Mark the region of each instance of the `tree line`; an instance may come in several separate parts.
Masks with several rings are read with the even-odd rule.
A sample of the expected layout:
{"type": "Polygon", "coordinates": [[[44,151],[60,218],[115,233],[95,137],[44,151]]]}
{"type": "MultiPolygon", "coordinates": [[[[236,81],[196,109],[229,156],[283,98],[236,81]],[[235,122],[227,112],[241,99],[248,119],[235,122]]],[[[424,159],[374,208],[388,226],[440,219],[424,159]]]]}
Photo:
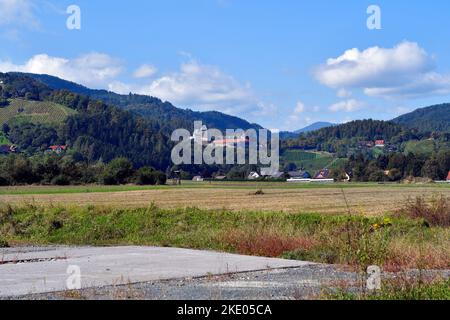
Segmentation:
{"type": "Polygon", "coordinates": [[[116,185],[127,184],[150,185],[164,185],[167,179],[166,174],[151,167],[142,167],[138,169],[134,168],[132,163],[127,159],[122,157],[114,159],[108,163],[100,161],[92,163],[85,161],[79,161],[76,154],[66,155],[62,155],[52,154],[27,156],[15,154],[1,157],[0,166],[0,185],[4,186],[32,184],[51,185],[76,185],[93,184],[116,185]]]}
{"type": "MultiPolygon", "coordinates": [[[[404,179],[421,177],[436,180],[445,180],[450,169],[450,150],[443,150],[429,157],[421,155],[416,155],[412,153],[405,155],[401,153],[394,153],[386,155],[381,155],[375,159],[371,159],[361,154],[350,157],[345,167],[346,172],[351,173],[353,181],[365,182],[370,181],[374,182],[391,181],[400,181],[404,179]]],[[[341,171],[336,171],[335,174],[339,175],[341,171]]]]}

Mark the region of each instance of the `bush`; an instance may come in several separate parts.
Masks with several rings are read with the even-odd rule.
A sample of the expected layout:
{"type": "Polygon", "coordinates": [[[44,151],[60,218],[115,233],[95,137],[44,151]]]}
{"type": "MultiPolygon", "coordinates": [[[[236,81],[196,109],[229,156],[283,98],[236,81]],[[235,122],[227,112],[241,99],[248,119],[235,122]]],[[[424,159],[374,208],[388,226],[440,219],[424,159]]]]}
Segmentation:
{"type": "Polygon", "coordinates": [[[141,185],[155,185],[157,182],[157,178],[155,174],[154,169],[148,167],[144,167],[140,169],[139,169],[136,174],[136,184],[141,185]]]}
{"type": "Polygon", "coordinates": [[[63,175],[59,175],[52,179],[51,184],[54,185],[61,186],[65,186],[70,185],[70,179],[67,177],[63,175]]]}
{"type": "Polygon", "coordinates": [[[8,106],[9,104],[8,100],[1,98],[0,99],[0,108],[3,108],[8,106]]]}
{"type": "Polygon", "coordinates": [[[8,248],[9,246],[8,242],[5,240],[1,238],[0,239],[0,248],[8,248]]]}
{"type": "Polygon", "coordinates": [[[156,179],[158,185],[165,185],[167,181],[167,177],[166,174],[160,171],[156,171],[155,173],[156,179]]]}
{"type": "Polygon", "coordinates": [[[414,200],[408,200],[408,201],[403,209],[401,209],[399,213],[413,219],[423,219],[426,224],[430,226],[443,227],[450,227],[450,210],[449,199],[443,195],[433,198],[428,204],[424,197],[418,197],[414,200]]]}
{"type": "Polygon", "coordinates": [[[0,177],[0,186],[7,186],[9,185],[9,181],[5,178],[1,176],[0,177]]]}
{"type": "Polygon", "coordinates": [[[134,174],[133,167],[132,163],[128,159],[124,158],[116,158],[109,163],[106,167],[103,179],[104,184],[111,185],[126,184],[133,175],[134,174]]]}

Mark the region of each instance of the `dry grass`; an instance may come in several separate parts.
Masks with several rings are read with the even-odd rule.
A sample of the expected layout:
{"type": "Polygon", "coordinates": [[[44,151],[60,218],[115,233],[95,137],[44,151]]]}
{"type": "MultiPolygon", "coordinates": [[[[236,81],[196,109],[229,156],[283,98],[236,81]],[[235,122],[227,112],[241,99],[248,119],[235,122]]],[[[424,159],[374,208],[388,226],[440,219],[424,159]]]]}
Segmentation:
{"type": "MultiPolygon", "coordinates": [[[[135,208],[148,206],[151,202],[162,208],[169,209],[192,207],[209,210],[251,211],[299,213],[313,212],[320,213],[347,213],[347,208],[341,190],[332,187],[328,188],[309,188],[290,189],[268,186],[263,189],[263,194],[255,195],[259,188],[250,193],[248,189],[220,188],[171,188],[137,191],[101,193],[57,194],[25,195],[0,195],[0,202],[15,204],[32,203],[46,206],[51,205],[85,205],[108,206],[122,208],[135,208]]],[[[450,198],[450,188],[387,186],[375,187],[364,187],[346,188],[345,192],[352,212],[376,215],[397,211],[408,198],[421,196],[430,199],[436,192],[450,198]]]]}
{"type": "Polygon", "coordinates": [[[384,271],[391,272],[396,272],[413,269],[450,269],[450,250],[448,241],[445,241],[440,244],[426,244],[414,246],[410,244],[400,242],[391,244],[388,250],[389,253],[383,267],[384,271]]]}
{"type": "Polygon", "coordinates": [[[450,197],[441,195],[433,197],[429,202],[423,196],[417,197],[415,200],[409,199],[404,208],[403,207],[398,213],[407,216],[413,219],[423,219],[425,223],[429,226],[446,227],[450,227],[450,197]]]}
{"type": "Polygon", "coordinates": [[[234,247],[238,253],[246,255],[252,255],[268,257],[280,257],[283,253],[296,250],[311,250],[316,244],[315,240],[310,237],[292,236],[283,235],[275,232],[256,232],[250,233],[242,231],[234,231],[223,236],[222,241],[234,247]]]}

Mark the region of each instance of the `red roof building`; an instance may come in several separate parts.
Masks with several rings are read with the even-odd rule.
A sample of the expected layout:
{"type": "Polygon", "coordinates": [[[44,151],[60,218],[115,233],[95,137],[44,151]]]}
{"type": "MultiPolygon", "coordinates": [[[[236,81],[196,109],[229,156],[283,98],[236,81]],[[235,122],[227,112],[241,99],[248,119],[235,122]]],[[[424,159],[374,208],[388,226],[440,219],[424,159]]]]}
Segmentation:
{"type": "Polygon", "coordinates": [[[376,140],[375,142],[375,146],[380,147],[384,147],[385,145],[385,140],[376,140]]]}
{"type": "Polygon", "coordinates": [[[447,177],[447,181],[450,182],[450,170],[447,177]]]}
{"type": "Polygon", "coordinates": [[[215,140],[213,143],[217,146],[227,146],[232,147],[236,145],[249,142],[249,139],[247,138],[225,138],[227,139],[219,140],[215,140]]]}

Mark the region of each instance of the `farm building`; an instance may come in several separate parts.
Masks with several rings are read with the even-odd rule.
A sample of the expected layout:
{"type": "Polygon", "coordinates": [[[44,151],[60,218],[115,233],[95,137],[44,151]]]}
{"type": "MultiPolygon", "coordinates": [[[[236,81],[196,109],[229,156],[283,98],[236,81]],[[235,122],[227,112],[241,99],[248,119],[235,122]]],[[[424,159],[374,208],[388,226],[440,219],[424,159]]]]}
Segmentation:
{"type": "Polygon", "coordinates": [[[287,181],[289,182],[306,183],[317,183],[315,182],[322,183],[334,183],[334,179],[330,178],[330,170],[328,169],[323,169],[318,172],[314,177],[315,178],[300,178],[302,177],[288,179],[287,181]]]}
{"type": "Polygon", "coordinates": [[[245,138],[226,138],[222,140],[217,140],[213,141],[214,145],[220,147],[228,147],[230,148],[241,145],[244,145],[249,142],[249,139],[244,137],[245,138]]]}
{"type": "Polygon", "coordinates": [[[17,151],[17,150],[16,146],[12,145],[1,145],[0,148],[0,154],[5,154],[16,153],[17,151]]]}
{"type": "Polygon", "coordinates": [[[262,168],[260,169],[261,175],[262,177],[274,179],[279,179],[283,177],[284,175],[284,173],[272,168],[262,168]]]}
{"type": "Polygon", "coordinates": [[[62,153],[62,152],[67,150],[67,146],[63,145],[53,145],[55,146],[51,146],[47,149],[50,151],[53,152],[60,154],[58,153],[62,153]]]}
{"type": "Polygon", "coordinates": [[[385,147],[385,141],[383,140],[376,140],[375,143],[375,147],[379,147],[381,148],[385,147]]]}
{"type": "Polygon", "coordinates": [[[288,172],[289,177],[293,179],[311,179],[312,177],[309,172],[301,170],[302,171],[294,171],[288,172]]]}
{"type": "Polygon", "coordinates": [[[255,180],[260,178],[261,176],[256,172],[251,172],[248,177],[248,180],[255,180]]]}
{"type": "Polygon", "coordinates": [[[360,147],[364,148],[368,147],[366,148],[371,148],[375,146],[373,145],[375,145],[373,141],[360,141],[359,144],[360,147]]]}
{"type": "Polygon", "coordinates": [[[197,182],[203,182],[204,180],[204,178],[200,176],[195,176],[192,180],[192,181],[197,182]]]}
{"type": "Polygon", "coordinates": [[[316,176],[315,174],[314,179],[329,179],[330,177],[330,170],[328,169],[323,169],[316,173],[316,176]]]}

